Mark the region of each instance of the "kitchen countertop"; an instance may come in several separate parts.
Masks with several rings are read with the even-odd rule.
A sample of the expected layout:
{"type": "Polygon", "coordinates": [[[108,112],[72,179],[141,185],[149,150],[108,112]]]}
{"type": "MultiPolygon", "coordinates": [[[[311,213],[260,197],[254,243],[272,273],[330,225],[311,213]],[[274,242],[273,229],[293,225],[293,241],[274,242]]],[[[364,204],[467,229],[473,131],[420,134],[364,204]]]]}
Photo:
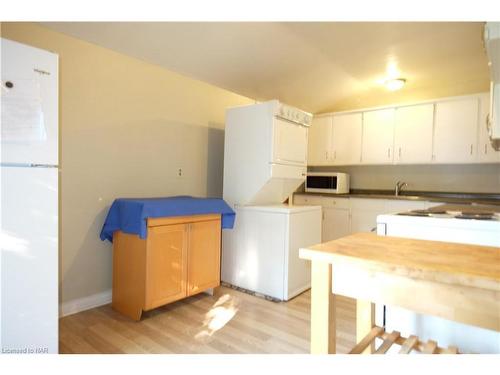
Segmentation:
{"type": "Polygon", "coordinates": [[[449,192],[437,192],[415,191],[402,191],[399,196],[395,196],[393,190],[379,190],[357,189],[351,189],[350,193],[340,194],[317,193],[301,192],[296,194],[314,195],[319,196],[343,198],[358,198],[381,199],[407,200],[416,201],[433,201],[447,203],[460,203],[464,204],[472,203],[494,205],[500,205],[500,194],[490,193],[471,193],[449,192]]]}
{"type": "Polygon", "coordinates": [[[487,289],[500,292],[500,248],[494,247],[413,239],[381,236],[371,233],[356,233],[335,240],[300,249],[300,258],[305,259],[326,261],[335,265],[354,265],[365,264],[370,269],[412,278],[487,289]]]}

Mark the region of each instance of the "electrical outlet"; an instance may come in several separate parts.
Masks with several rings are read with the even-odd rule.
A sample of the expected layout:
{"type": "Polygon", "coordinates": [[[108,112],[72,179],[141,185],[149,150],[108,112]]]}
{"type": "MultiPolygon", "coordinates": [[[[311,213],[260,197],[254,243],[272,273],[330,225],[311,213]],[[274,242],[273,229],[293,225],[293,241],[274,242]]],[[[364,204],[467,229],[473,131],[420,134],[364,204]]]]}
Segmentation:
{"type": "Polygon", "coordinates": [[[183,178],[183,172],[182,168],[178,168],[176,174],[178,179],[179,178],[183,178]]]}

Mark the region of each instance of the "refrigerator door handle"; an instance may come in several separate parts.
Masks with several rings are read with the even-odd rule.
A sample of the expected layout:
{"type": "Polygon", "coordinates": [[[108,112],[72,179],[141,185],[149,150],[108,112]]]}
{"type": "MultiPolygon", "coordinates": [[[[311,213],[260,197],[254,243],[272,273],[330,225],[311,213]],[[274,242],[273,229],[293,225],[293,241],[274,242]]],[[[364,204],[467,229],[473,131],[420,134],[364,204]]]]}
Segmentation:
{"type": "Polygon", "coordinates": [[[14,163],[0,163],[0,167],[7,167],[26,168],[59,168],[59,166],[54,164],[32,164],[14,163]]]}

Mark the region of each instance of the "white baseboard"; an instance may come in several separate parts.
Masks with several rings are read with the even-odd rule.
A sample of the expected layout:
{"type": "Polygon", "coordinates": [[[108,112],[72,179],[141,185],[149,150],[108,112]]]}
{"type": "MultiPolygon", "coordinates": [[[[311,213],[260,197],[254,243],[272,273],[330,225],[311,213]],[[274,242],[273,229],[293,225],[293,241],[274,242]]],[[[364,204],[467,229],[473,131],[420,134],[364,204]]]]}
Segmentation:
{"type": "Polygon", "coordinates": [[[112,293],[111,289],[106,291],[89,296],[64,302],[60,304],[59,312],[59,316],[62,317],[74,314],[83,311],[106,304],[111,303],[112,297],[112,293]]]}

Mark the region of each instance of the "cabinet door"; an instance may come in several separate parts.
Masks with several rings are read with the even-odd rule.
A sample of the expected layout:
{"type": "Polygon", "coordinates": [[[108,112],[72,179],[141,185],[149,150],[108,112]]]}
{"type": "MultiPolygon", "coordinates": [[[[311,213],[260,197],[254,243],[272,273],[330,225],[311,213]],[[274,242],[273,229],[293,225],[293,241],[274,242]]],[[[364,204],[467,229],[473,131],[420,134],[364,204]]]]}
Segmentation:
{"type": "Polygon", "coordinates": [[[392,108],[388,109],[378,110],[363,113],[362,153],[361,159],[363,164],[388,164],[392,163],[393,157],[394,125],[394,120],[395,110],[392,108]]]}
{"type": "Polygon", "coordinates": [[[360,163],[361,153],[362,116],[361,112],[356,114],[337,115],[333,116],[332,125],[332,164],[337,165],[351,165],[360,163]]]}
{"type": "Polygon", "coordinates": [[[367,211],[357,210],[353,210],[351,214],[351,233],[366,232],[375,232],[377,227],[376,220],[377,216],[383,212],[367,211]]]}
{"type": "Polygon", "coordinates": [[[376,231],[376,222],[377,216],[386,212],[387,201],[380,199],[351,198],[351,233],[376,231]]]}
{"type": "Polygon", "coordinates": [[[308,165],[314,166],[325,165],[329,163],[331,145],[332,123],[332,117],[330,116],[324,117],[314,118],[311,127],[309,128],[308,141],[308,165]]]}
{"type": "Polygon", "coordinates": [[[398,108],[396,109],[394,143],[394,162],[404,164],[432,163],[432,143],[434,110],[434,104],[425,104],[398,108]]]}
{"type": "Polygon", "coordinates": [[[148,231],[146,285],[146,309],[154,308],[186,296],[187,262],[187,246],[188,242],[187,231],[187,224],[180,224],[176,225],[167,225],[154,227],[150,227],[148,231]]]}
{"type": "Polygon", "coordinates": [[[347,235],[350,233],[350,218],[349,209],[342,209],[323,207],[322,237],[322,242],[330,241],[347,235]]]}
{"type": "Polygon", "coordinates": [[[481,163],[493,163],[500,162],[500,151],[496,151],[493,147],[490,140],[489,136],[486,122],[488,114],[490,110],[490,95],[486,94],[482,94],[479,99],[479,114],[479,125],[478,123],[479,131],[479,136],[477,161],[481,163]]]}
{"type": "Polygon", "coordinates": [[[197,222],[189,225],[188,274],[188,279],[187,294],[192,295],[207,289],[220,286],[220,265],[221,243],[221,220],[214,220],[197,222]]]}
{"type": "Polygon", "coordinates": [[[291,122],[276,118],[274,125],[273,161],[275,163],[298,165],[305,166],[307,163],[308,131],[308,127],[302,126],[291,122]]]}
{"type": "Polygon", "coordinates": [[[476,153],[478,116],[478,98],[467,98],[446,102],[440,102],[436,103],[436,109],[433,156],[435,163],[469,163],[474,162],[476,153]]]}

